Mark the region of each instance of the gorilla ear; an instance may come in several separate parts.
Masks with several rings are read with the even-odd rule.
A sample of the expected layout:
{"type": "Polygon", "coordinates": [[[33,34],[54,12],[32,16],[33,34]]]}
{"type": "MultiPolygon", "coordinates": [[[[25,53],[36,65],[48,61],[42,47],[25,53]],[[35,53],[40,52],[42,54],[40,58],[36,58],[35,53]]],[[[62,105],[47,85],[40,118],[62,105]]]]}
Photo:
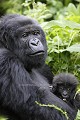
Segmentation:
{"type": "Polygon", "coordinates": [[[7,34],[5,31],[2,35],[2,42],[5,46],[6,48],[7,42],[7,37],[8,39],[7,34]]]}
{"type": "Polygon", "coordinates": [[[14,46],[13,38],[10,37],[6,31],[3,33],[3,35],[2,39],[3,37],[2,42],[7,49],[10,48],[10,50],[13,50],[14,46]]]}
{"type": "Polygon", "coordinates": [[[53,83],[52,92],[55,92],[57,87],[57,83],[53,83]]]}

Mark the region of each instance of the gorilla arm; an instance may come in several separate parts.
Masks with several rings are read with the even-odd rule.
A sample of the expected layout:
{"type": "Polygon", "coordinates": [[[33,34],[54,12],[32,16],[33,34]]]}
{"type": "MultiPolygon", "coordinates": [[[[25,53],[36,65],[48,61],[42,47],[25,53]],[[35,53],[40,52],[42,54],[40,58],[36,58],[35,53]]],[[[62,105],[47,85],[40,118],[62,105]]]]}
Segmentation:
{"type": "Polygon", "coordinates": [[[66,120],[65,116],[60,112],[58,110],[46,107],[42,107],[36,104],[35,101],[38,101],[43,104],[52,104],[56,105],[61,108],[65,111],[69,112],[68,113],[73,115],[75,113],[73,113],[74,111],[65,103],[60,99],[54,95],[50,91],[44,90],[39,89],[39,87],[35,85],[30,77],[29,73],[28,73],[24,67],[24,66],[19,60],[19,59],[6,49],[2,48],[1,50],[0,48],[0,96],[1,106],[4,107],[4,106],[9,109],[17,113],[22,119],[27,120],[25,119],[31,120],[32,116],[30,117],[31,113],[36,119],[34,120],[42,120],[40,119],[49,120],[66,120]],[[28,117],[29,114],[29,119],[28,117]]]}

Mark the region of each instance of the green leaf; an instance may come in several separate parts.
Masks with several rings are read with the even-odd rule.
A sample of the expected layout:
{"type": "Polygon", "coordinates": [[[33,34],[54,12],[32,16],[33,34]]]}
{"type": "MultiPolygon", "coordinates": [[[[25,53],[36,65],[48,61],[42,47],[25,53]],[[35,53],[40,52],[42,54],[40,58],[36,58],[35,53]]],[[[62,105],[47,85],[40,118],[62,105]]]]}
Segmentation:
{"type": "Polygon", "coordinates": [[[77,12],[80,16],[80,3],[77,8],[77,12]]]}
{"type": "Polygon", "coordinates": [[[74,45],[73,45],[67,48],[66,50],[70,52],[80,52],[80,44],[76,44],[74,45]]]}
{"type": "Polygon", "coordinates": [[[76,120],[80,120],[80,110],[78,110],[76,120]]]}
{"type": "Polygon", "coordinates": [[[77,10],[74,4],[70,3],[68,6],[68,11],[72,13],[73,14],[77,15],[77,10]]]}
{"type": "Polygon", "coordinates": [[[2,116],[0,116],[0,120],[7,120],[9,119],[2,116]]]}
{"type": "Polygon", "coordinates": [[[44,24],[43,22],[42,27],[45,27],[45,29],[49,29],[54,26],[64,27],[62,28],[68,27],[74,29],[80,29],[80,24],[78,24],[78,23],[66,20],[53,20],[49,22],[47,22],[44,24]]]}

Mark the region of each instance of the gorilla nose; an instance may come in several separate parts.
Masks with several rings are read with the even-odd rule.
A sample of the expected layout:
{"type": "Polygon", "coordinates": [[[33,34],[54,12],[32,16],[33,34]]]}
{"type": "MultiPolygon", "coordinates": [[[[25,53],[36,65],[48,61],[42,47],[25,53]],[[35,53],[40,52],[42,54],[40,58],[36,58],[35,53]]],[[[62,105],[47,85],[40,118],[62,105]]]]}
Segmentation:
{"type": "Polygon", "coordinates": [[[40,51],[44,52],[44,47],[40,40],[37,38],[32,38],[34,39],[30,39],[29,43],[29,47],[33,50],[32,51],[36,52],[40,52],[40,51]]]}
{"type": "Polygon", "coordinates": [[[64,98],[68,97],[68,94],[65,90],[63,93],[63,97],[66,97],[64,98]]]}
{"type": "Polygon", "coordinates": [[[31,43],[30,44],[34,46],[37,46],[41,44],[39,39],[35,39],[37,38],[33,39],[34,40],[30,41],[31,43]]]}
{"type": "Polygon", "coordinates": [[[37,38],[33,38],[35,39],[31,39],[29,42],[29,45],[32,46],[38,46],[42,44],[40,40],[37,38]]]}

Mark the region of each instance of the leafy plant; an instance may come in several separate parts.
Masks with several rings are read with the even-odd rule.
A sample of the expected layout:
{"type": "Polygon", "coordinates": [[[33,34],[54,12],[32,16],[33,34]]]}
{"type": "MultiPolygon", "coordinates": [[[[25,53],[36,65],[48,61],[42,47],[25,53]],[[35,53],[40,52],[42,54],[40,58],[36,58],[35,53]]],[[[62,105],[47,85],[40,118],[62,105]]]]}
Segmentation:
{"type": "Polygon", "coordinates": [[[8,120],[8,118],[3,117],[5,116],[0,116],[0,120],[8,120]]]}
{"type": "Polygon", "coordinates": [[[80,109],[77,114],[76,120],[80,120],[80,109]]]}
{"type": "Polygon", "coordinates": [[[71,72],[75,74],[76,76],[80,78],[80,67],[79,63],[80,59],[79,54],[80,56],[80,24],[66,20],[52,20],[52,21],[44,23],[42,23],[42,27],[43,27],[45,31],[47,36],[46,36],[48,44],[48,55],[47,62],[51,67],[54,74],[56,74],[60,72],[71,72]]]}
{"type": "Polygon", "coordinates": [[[22,4],[24,8],[24,10],[23,14],[31,17],[36,19],[37,20],[42,23],[45,19],[47,19],[52,16],[52,15],[48,9],[47,10],[46,4],[44,4],[40,2],[35,3],[34,1],[28,0],[29,1],[24,1],[26,2],[22,4]]]}

